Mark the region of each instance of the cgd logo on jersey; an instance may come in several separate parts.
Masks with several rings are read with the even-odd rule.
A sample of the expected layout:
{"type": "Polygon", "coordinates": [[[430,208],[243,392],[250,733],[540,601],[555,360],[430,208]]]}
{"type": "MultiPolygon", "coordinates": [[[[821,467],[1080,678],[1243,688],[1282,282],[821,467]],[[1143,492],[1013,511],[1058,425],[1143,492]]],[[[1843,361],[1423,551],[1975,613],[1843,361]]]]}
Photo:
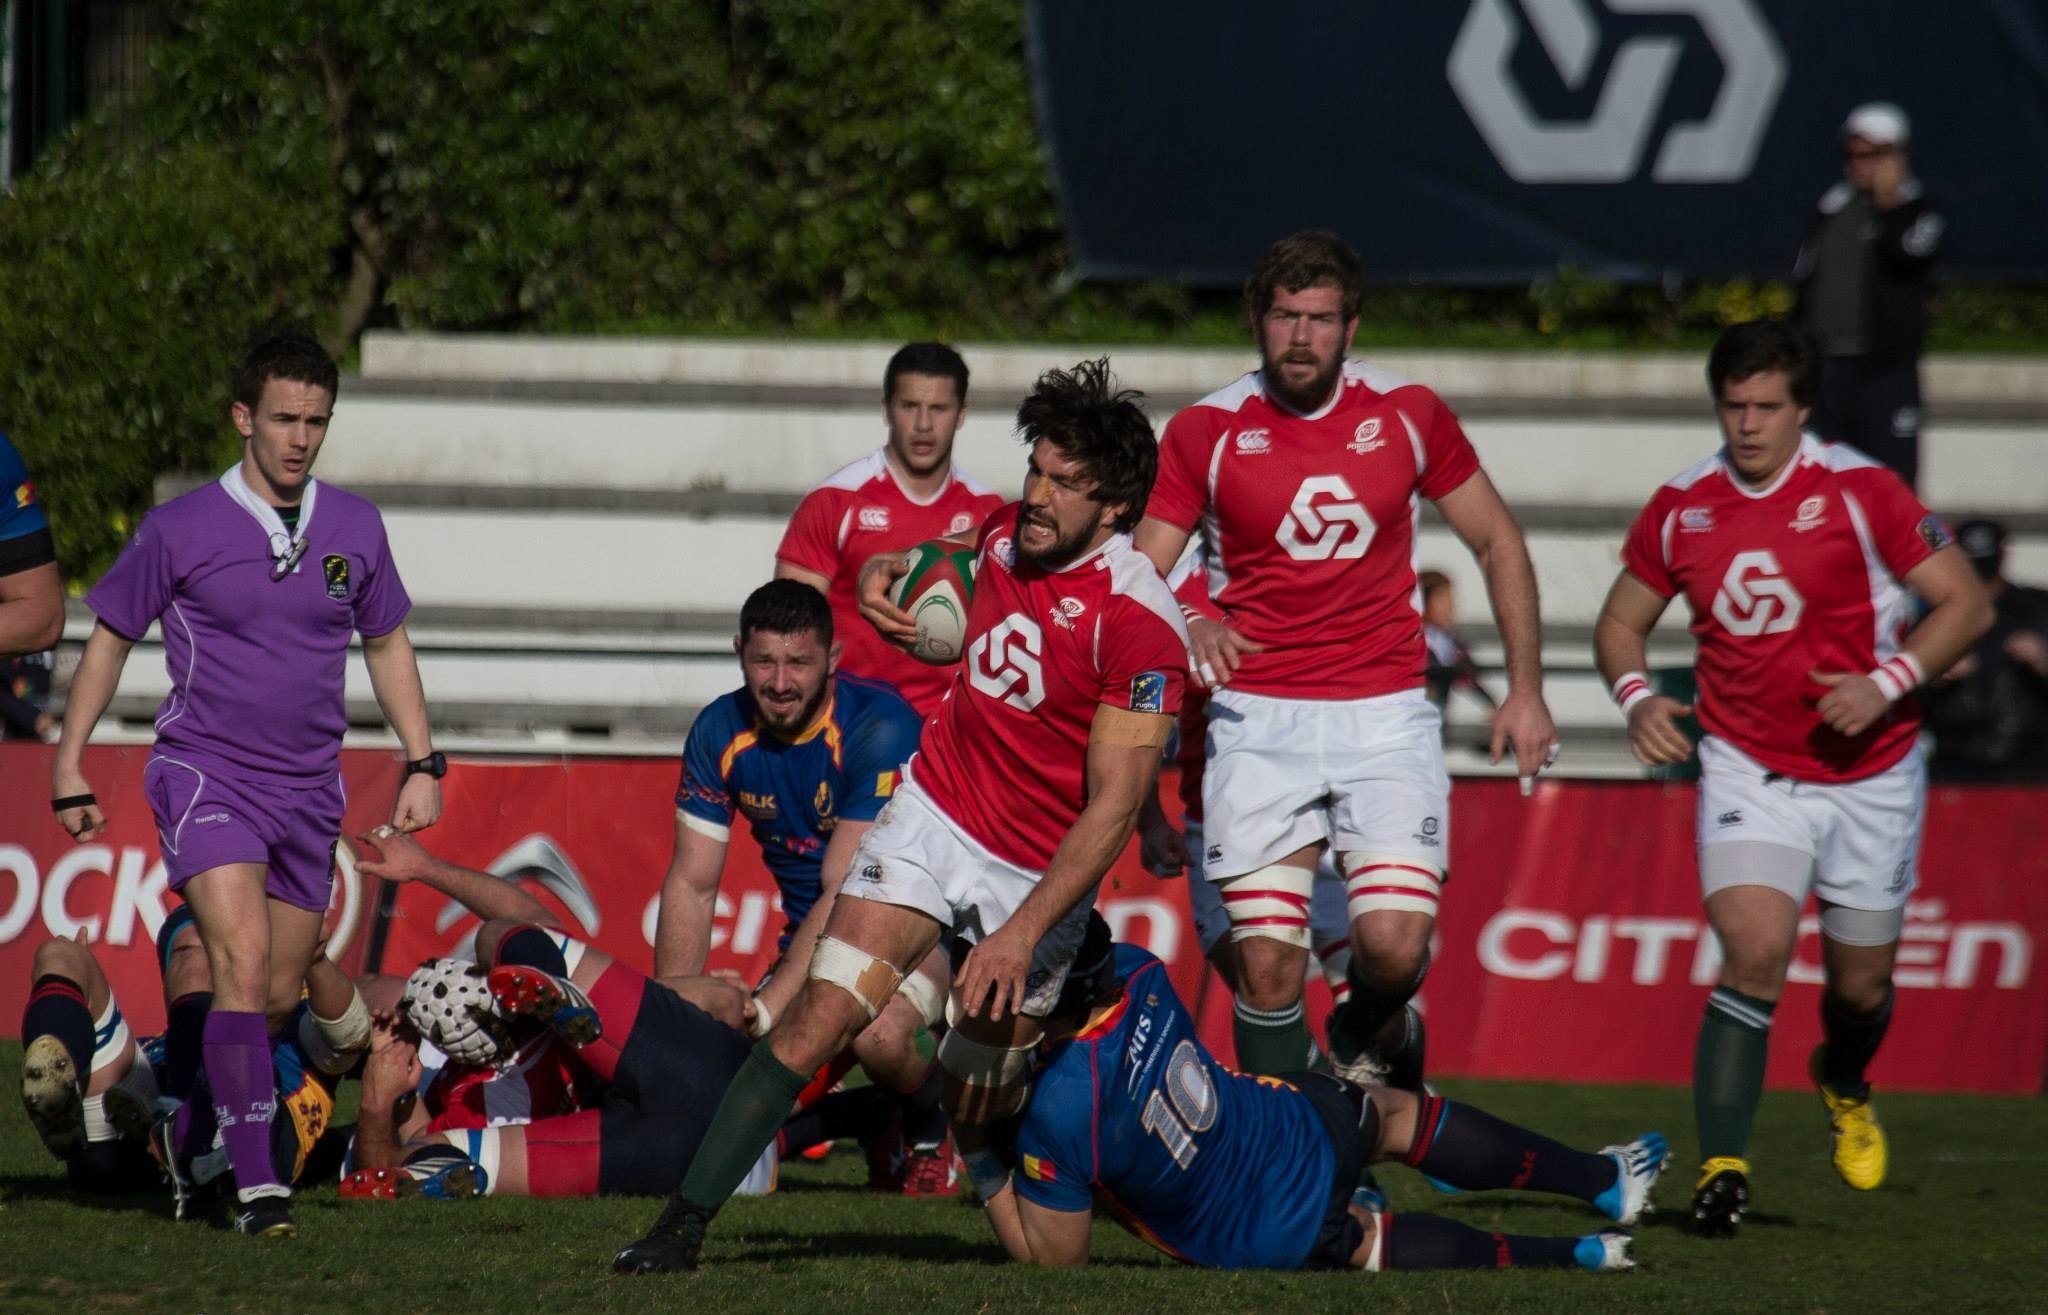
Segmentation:
{"type": "MultiPolygon", "coordinates": [[[[1689,33],[1643,30],[1610,41],[1594,0],[1473,0],[1447,59],[1446,79],[1491,152],[1511,179],[1528,184],[1617,184],[1636,178],[1665,114],[1674,79],[1693,39],[1689,33]],[[1583,97],[1605,46],[1613,49],[1590,114],[1575,120],[1554,119],[1536,109],[1515,70],[1518,39],[1517,8],[1568,93],[1583,97]]],[[[1748,177],[1768,128],[1787,73],[1782,49],[1754,0],[1604,0],[1605,9],[1617,15],[1690,19],[1722,70],[1705,117],[1671,122],[1654,157],[1649,179],[1660,184],[1735,183],[1748,177]]]]}
{"type": "Polygon", "coordinates": [[[1335,475],[1309,477],[1302,482],[1276,532],[1276,540],[1292,559],[1304,561],[1348,560],[1363,558],[1375,534],[1375,526],[1344,477],[1335,475]]]}
{"type": "Polygon", "coordinates": [[[1040,655],[1043,650],[1043,632],[1034,620],[1014,612],[975,640],[967,655],[969,681],[977,691],[1028,713],[1044,700],[1045,692],[1040,655]]]}
{"type": "Polygon", "coordinates": [[[1803,613],[1803,601],[1789,581],[1785,580],[1774,554],[1767,549],[1739,553],[1732,559],[1711,607],[1712,615],[1730,634],[1743,637],[1782,633],[1795,629],[1803,613]]]}

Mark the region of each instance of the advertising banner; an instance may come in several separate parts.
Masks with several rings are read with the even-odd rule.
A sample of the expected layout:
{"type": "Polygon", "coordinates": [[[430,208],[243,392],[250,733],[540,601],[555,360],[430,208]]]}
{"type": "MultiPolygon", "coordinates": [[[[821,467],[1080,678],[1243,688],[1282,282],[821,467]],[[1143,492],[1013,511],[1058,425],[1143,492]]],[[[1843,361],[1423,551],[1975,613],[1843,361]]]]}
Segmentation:
{"type": "MultiPolygon", "coordinates": [[[[1434,1074],[1575,1081],[1688,1082],[1693,1036],[1720,959],[1699,907],[1692,843],[1693,786],[1674,782],[1543,782],[1527,801],[1508,780],[1460,780],[1454,785],[1451,868],[1433,966],[1423,997],[1434,1074]]],[[[2039,1091],[2048,1050],[2048,987],[2034,957],[2048,930],[2048,852],[2038,842],[2039,790],[1936,789],[1930,799],[1920,877],[1899,950],[1897,1016],[1872,1076],[1887,1088],[2018,1093],[2039,1091]]],[[[518,882],[557,912],[568,928],[639,968],[651,967],[656,904],[673,845],[676,765],[666,759],[457,758],[444,785],[444,818],[421,839],[441,857],[518,882]]],[[[15,1036],[37,943],[84,932],[138,1032],[160,1027],[163,1011],[151,940],[171,904],[141,783],[143,749],[90,749],[84,766],[111,819],[109,835],[90,845],[72,844],[47,812],[48,747],[1,745],[0,1035],[15,1036]]],[[[1158,953],[1219,1056],[1232,1055],[1227,994],[1201,959],[1181,883],[1144,872],[1132,848],[1105,882],[1098,905],[1118,935],[1158,953]]],[[[425,956],[462,950],[479,921],[447,898],[415,884],[397,887],[381,937],[371,927],[383,891],[343,866],[330,922],[337,961],[360,971],[379,941],[381,968],[403,974],[425,956]]],[[[742,830],[736,831],[715,912],[711,964],[756,979],[773,963],[783,922],[773,883],[742,830]]],[[[1773,1033],[1771,1084],[1803,1086],[1806,1053],[1818,1039],[1818,937],[1809,917],[1773,1033]]],[[[351,831],[367,831],[387,814],[399,777],[395,754],[345,751],[351,831]]],[[[1330,998],[1319,979],[1309,987],[1310,1015],[1319,1025],[1330,998]]],[[[1172,774],[1161,786],[1174,816],[1172,774]]]]}

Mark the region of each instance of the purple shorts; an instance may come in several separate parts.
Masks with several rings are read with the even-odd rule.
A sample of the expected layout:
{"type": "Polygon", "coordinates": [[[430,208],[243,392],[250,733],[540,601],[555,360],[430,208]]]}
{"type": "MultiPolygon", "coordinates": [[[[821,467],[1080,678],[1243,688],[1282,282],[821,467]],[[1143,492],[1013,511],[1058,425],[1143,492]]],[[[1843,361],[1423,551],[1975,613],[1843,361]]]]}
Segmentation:
{"type": "Polygon", "coordinates": [[[152,754],[144,771],[144,788],[156,820],[169,887],[176,891],[197,874],[231,863],[266,863],[266,894],[302,909],[324,913],[331,899],[333,850],[345,810],[345,793],[339,774],[327,785],[300,789],[229,775],[214,768],[152,754]]]}

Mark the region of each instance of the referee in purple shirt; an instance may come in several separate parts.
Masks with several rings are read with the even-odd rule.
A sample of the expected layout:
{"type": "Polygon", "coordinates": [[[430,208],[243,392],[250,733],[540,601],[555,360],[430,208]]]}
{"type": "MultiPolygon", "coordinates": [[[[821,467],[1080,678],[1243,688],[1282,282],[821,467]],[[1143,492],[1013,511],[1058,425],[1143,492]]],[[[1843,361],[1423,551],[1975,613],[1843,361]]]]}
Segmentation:
{"type": "Polygon", "coordinates": [[[213,997],[202,1035],[205,1074],[238,1191],[231,1215],[242,1232],[286,1237],[297,1232],[269,1155],[275,1097],[268,1037],[297,1004],[330,898],[332,852],[345,810],[338,752],[345,729],[344,667],[352,635],[360,633],[372,687],[409,760],[390,823],[409,832],[437,821],[444,759],[432,750],[423,686],[403,623],[409,607],[377,510],[362,498],[310,478],[333,409],[339,370],[324,349],[304,336],[278,336],[252,347],[236,376],[232,420],[244,439],[242,462],[216,481],[152,510],[86,601],[98,618],[73,682],[53,771],[53,806],[69,834],[87,841],[106,825],[80,768],[81,751],[110,700],[130,649],[158,621],[172,688],[160,709],[143,783],[157,823],[170,886],[192,906],[212,969],[213,997]]]}

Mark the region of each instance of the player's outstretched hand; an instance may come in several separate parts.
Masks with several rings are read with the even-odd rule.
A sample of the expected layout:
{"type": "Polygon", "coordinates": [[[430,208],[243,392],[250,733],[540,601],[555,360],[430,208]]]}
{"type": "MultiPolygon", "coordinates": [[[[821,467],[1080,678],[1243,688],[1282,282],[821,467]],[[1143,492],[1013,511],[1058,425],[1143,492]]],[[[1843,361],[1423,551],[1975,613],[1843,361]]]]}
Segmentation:
{"type": "Polygon", "coordinates": [[[1813,682],[1829,688],[1817,703],[1817,710],[1826,726],[1845,736],[1859,735],[1881,718],[1890,706],[1890,702],[1874,681],[1859,673],[1828,673],[1816,670],[1809,673],[1813,682]]]}
{"type": "Polygon", "coordinates": [[[969,1014],[986,1017],[991,1022],[1001,1022],[1006,1012],[1013,1014],[1020,1012],[1025,999],[1027,978],[1035,945],[1000,929],[976,945],[966,957],[958,982],[958,989],[969,1014]]]}
{"type": "Polygon", "coordinates": [[[1558,742],[1555,723],[1541,695],[1533,690],[1511,690],[1506,699],[1496,708],[1492,723],[1492,735],[1489,747],[1490,762],[1498,764],[1507,750],[1514,754],[1518,776],[1527,782],[1556,759],[1558,742]]]}
{"type": "Polygon", "coordinates": [[[432,776],[424,773],[416,773],[402,783],[389,824],[396,830],[408,833],[429,828],[437,822],[441,812],[440,782],[432,776]]]}
{"type": "Polygon", "coordinates": [[[1227,685],[1247,655],[1263,652],[1263,646],[1252,641],[1222,622],[1197,616],[1189,620],[1188,627],[1191,647],[1195,659],[1196,671],[1203,684],[1213,689],[1227,685]]]}
{"type": "Polygon", "coordinates": [[[1654,695],[1638,702],[1631,711],[1627,722],[1631,747],[1639,761],[1649,766],[1672,765],[1686,761],[1692,755],[1692,745],[1678,725],[1676,720],[1693,712],[1692,705],[1679,703],[1669,697],[1654,695]]]}
{"type": "Polygon", "coordinates": [[[355,837],[357,853],[356,868],[359,873],[398,884],[423,879],[430,871],[436,860],[410,835],[385,825],[368,834],[355,837]]]}
{"type": "Polygon", "coordinates": [[[911,616],[889,600],[888,593],[894,582],[909,571],[909,554],[901,551],[874,555],[863,565],[857,578],[856,594],[859,613],[885,638],[907,648],[917,642],[917,629],[911,616]]]}
{"type": "MultiPolygon", "coordinates": [[[[105,815],[96,802],[87,803],[55,811],[58,821],[74,840],[83,841],[93,839],[105,829],[106,822],[105,815]]],[[[56,800],[92,795],[91,787],[81,774],[74,772],[60,772],[53,774],[51,799],[56,800]]]]}

